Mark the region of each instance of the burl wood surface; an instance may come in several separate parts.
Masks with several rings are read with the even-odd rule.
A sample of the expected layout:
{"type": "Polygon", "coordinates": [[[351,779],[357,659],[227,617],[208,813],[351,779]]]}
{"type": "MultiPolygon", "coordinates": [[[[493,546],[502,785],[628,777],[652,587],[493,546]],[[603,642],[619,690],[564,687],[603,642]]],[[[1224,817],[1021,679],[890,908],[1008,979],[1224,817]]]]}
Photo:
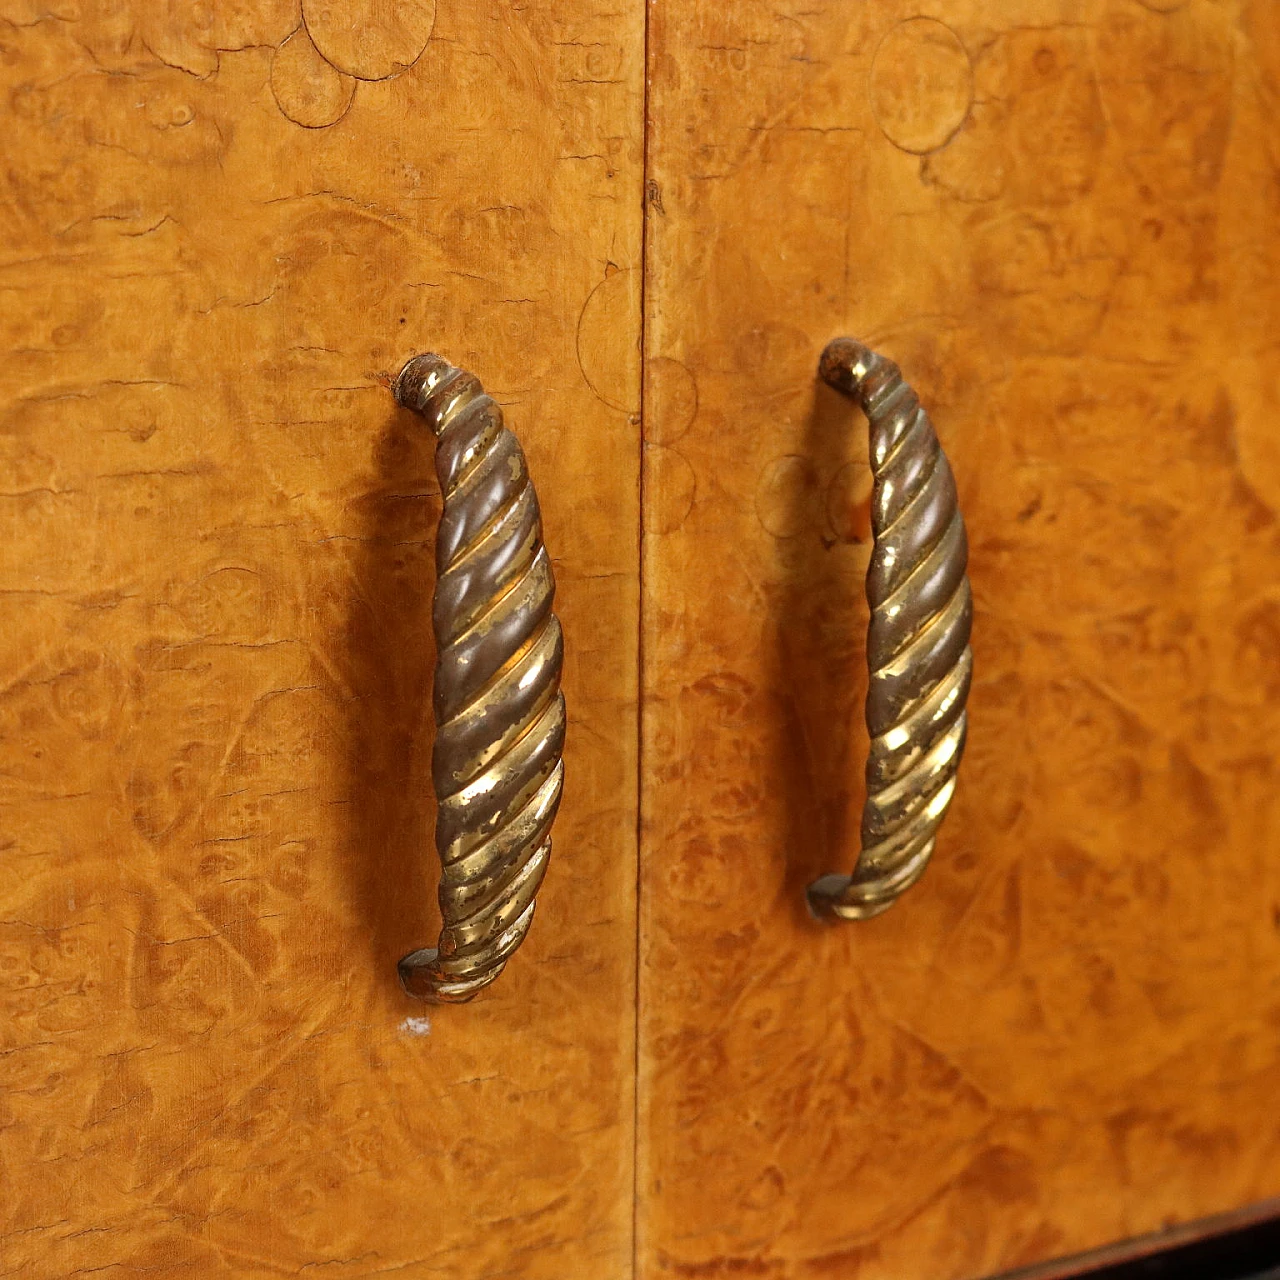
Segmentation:
{"type": "Polygon", "coordinates": [[[620,1276],[631,1267],[639,316],[643,15],[589,0],[375,3],[339,0],[222,5],[5,0],[0,40],[4,111],[0,347],[0,1275],[31,1278],[620,1276]],[[494,988],[467,1007],[431,1010],[400,993],[394,961],[437,935],[431,793],[430,606],[438,499],[429,432],[394,404],[385,381],[413,351],[433,347],[480,374],[521,438],[538,486],[568,643],[568,784],[532,935],[494,988]]]}
{"type": "Polygon", "coordinates": [[[981,1276],[1280,1193],[1280,523],[1280,142],[1280,30],[1273,5],[1167,0],[977,0],[700,4],[660,0],[652,7],[646,323],[640,1230],[640,1276],[942,1280],[981,1276]],[[813,378],[822,345],[847,332],[897,358],[929,408],[955,469],[972,546],[975,672],[968,755],[931,870],[899,905],[868,924],[823,926],[806,917],[801,890],[818,873],[852,867],[860,811],[868,475],[864,419],[813,378]]]}

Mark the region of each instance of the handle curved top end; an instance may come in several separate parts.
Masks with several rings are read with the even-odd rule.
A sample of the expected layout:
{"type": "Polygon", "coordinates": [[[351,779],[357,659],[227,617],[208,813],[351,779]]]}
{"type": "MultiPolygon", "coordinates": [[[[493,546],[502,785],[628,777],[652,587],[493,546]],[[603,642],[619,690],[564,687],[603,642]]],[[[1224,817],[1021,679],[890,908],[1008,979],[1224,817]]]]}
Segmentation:
{"type": "Polygon", "coordinates": [[[428,352],[412,357],[403,367],[392,384],[392,392],[398,404],[422,416],[437,436],[441,436],[458,416],[457,411],[466,401],[486,394],[476,375],[454,366],[440,355],[428,352]]]}
{"type": "Polygon", "coordinates": [[[901,373],[897,364],[852,338],[841,337],[830,341],[822,353],[819,363],[819,376],[831,387],[859,401],[864,409],[869,411],[882,392],[901,382],[901,373]]]}
{"type": "Polygon", "coordinates": [[[862,382],[871,366],[872,359],[880,359],[863,344],[849,337],[838,337],[829,342],[822,352],[819,362],[819,375],[829,386],[855,397],[862,382]]]}
{"type": "Polygon", "coordinates": [[[397,404],[421,413],[424,409],[427,397],[436,389],[452,369],[448,362],[434,353],[423,353],[413,357],[406,362],[391,387],[397,404]]]}

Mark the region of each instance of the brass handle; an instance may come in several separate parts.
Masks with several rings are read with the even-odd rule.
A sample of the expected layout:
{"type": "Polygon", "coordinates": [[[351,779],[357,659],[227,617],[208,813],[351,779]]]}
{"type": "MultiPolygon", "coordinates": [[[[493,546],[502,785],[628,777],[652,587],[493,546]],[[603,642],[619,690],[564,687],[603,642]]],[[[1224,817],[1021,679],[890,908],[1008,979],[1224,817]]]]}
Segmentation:
{"type": "Polygon", "coordinates": [[[539,505],[520,444],[504,425],[502,411],[476,378],[431,353],[411,358],[393,384],[396,401],[424,416],[437,438],[435,461],[444,501],[438,532],[433,618],[437,650],[433,700],[436,727],[432,776],[437,799],[436,844],[442,866],[439,891],[442,925],[438,946],[411,952],[398,965],[407,992],[436,1003],[464,1003],[497,977],[528,931],[551,850],[550,833],[562,791],[565,706],[560,684],[564,648],[559,620],[552,610],[555,578],[542,537],[539,505]]]}
{"type": "Polygon", "coordinates": [[[819,916],[864,920],[883,912],[920,878],[933,851],[936,833],[951,802],[966,735],[966,705],[972,674],[971,632],[972,604],[967,574],[967,540],[951,469],[928,416],[895,364],[852,339],[838,338],[825,348],[818,368],[825,382],[859,401],[868,418],[874,487],[872,501],[873,550],[866,580],[870,618],[867,647],[869,673],[866,718],[871,740],[866,770],[867,795],[862,818],[862,847],[852,875],[824,875],[807,888],[810,907],[819,916]]]}

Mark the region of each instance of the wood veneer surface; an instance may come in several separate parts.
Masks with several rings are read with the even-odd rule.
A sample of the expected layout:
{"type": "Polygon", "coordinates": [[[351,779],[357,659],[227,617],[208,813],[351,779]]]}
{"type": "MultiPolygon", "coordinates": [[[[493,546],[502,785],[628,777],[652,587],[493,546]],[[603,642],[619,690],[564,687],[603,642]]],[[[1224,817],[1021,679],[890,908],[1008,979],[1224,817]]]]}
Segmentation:
{"type": "Polygon", "coordinates": [[[5,105],[0,393],[0,1072],[0,1275],[47,1277],[624,1275],[632,1265],[636,616],[643,13],[580,0],[547,3],[254,5],[10,3],[0,11],[0,77],[5,105]],[[428,1010],[399,992],[394,961],[436,937],[430,770],[430,600],[439,498],[423,423],[395,408],[385,381],[412,352],[431,346],[482,376],[522,440],[538,487],[567,632],[568,780],[553,860],[530,938],[494,989],[469,1007],[428,1010]]]}
{"type": "Polygon", "coordinates": [[[695,5],[659,0],[651,6],[646,331],[640,1055],[639,1276],[960,1280],[1083,1250],[1280,1193],[1280,763],[1280,346],[1279,28],[1268,4],[1054,0],[695,5]],[[852,867],[860,813],[868,477],[864,420],[813,377],[820,348],[844,332],[896,358],[929,407],[957,476],[971,543],[975,668],[968,753],[932,868],[897,907],[867,924],[824,926],[806,916],[803,887],[820,873],[852,867]]]}

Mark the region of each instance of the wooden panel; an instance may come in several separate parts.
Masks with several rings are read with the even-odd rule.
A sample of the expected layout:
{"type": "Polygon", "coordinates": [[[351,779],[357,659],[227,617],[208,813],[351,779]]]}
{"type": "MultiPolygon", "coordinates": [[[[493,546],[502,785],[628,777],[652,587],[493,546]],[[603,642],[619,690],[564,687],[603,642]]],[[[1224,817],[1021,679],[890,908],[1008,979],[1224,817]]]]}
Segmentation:
{"type": "Polygon", "coordinates": [[[0,698],[0,919],[4,1274],[28,1277],[353,1276],[623,1275],[631,1268],[635,787],[636,674],[639,282],[643,12],[581,0],[520,4],[304,2],[249,5],[9,3],[0,37],[7,113],[3,205],[0,546],[4,686],[0,698]],[[385,381],[408,355],[429,344],[482,375],[524,442],[542,500],[568,645],[568,784],[552,863],[530,940],[496,986],[469,1007],[430,1010],[399,993],[395,959],[436,937],[430,791],[430,596],[438,490],[422,422],[395,410],[385,381]]]}
{"type": "Polygon", "coordinates": [[[652,7],[646,330],[641,1056],[640,1275],[936,1279],[976,1276],[1086,1248],[1280,1193],[1280,825],[1275,744],[1280,733],[1280,308],[1276,132],[1280,35],[1267,4],[1044,0],[873,3],[658,4],[652,7]],[[968,757],[932,869],[903,903],[872,923],[826,927],[806,917],[801,890],[818,873],[852,867],[862,792],[867,471],[864,420],[813,378],[820,348],[840,332],[863,337],[898,359],[932,411],[957,476],[972,543],[976,673],[968,757]]]}

